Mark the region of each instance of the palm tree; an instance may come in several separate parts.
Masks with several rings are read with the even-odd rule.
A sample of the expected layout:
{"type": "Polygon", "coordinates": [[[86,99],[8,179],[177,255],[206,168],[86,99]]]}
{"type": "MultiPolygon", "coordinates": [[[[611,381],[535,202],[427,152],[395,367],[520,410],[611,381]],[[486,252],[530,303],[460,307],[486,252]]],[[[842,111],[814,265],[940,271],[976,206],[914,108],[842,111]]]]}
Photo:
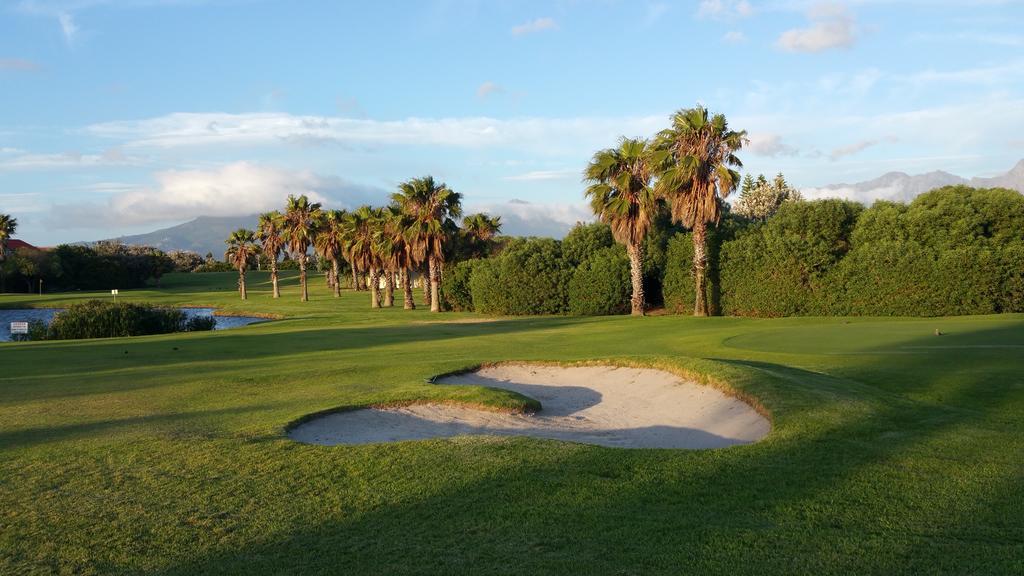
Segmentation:
{"type": "Polygon", "coordinates": [[[412,264],[411,251],[406,237],[410,219],[398,206],[392,205],[381,209],[381,217],[377,231],[376,249],[378,253],[385,271],[386,291],[384,301],[385,306],[393,306],[395,282],[396,276],[404,294],[404,309],[415,309],[408,272],[412,264]]]}
{"type": "Polygon", "coordinates": [[[376,215],[374,209],[369,206],[363,206],[348,214],[344,226],[344,237],[343,248],[352,267],[360,273],[369,273],[371,298],[371,307],[376,308],[380,307],[379,279],[377,275],[377,256],[375,250],[375,237],[376,215]]]}
{"type": "Polygon", "coordinates": [[[12,235],[16,232],[17,226],[17,220],[9,215],[7,214],[0,214],[0,261],[4,261],[6,257],[8,241],[12,235]]]}
{"type": "Polygon", "coordinates": [[[314,246],[318,256],[331,263],[328,280],[333,289],[334,297],[340,297],[339,259],[342,255],[344,239],[344,224],[347,213],[342,210],[330,210],[323,212],[320,230],[315,239],[314,246]]]}
{"type": "Polygon", "coordinates": [[[307,272],[307,252],[310,246],[314,243],[321,218],[321,204],[310,202],[306,195],[299,196],[289,195],[284,216],[283,236],[292,255],[298,259],[300,269],[301,301],[308,301],[307,272]]]}
{"type": "MultiPolygon", "coordinates": [[[[14,234],[17,228],[17,220],[7,214],[0,214],[0,263],[5,262],[9,238],[14,234]]],[[[4,269],[0,267],[0,292],[5,292],[6,288],[5,283],[6,277],[6,273],[4,269]]]]}
{"type": "Polygon", "coordinates": [[[444,260],[444,245],[448,237],[448,228],[454,225],[451,219],[461,217],[461,195],[453,191],[443,183],[436,183],[431,175],[407,181],[399,185],[399,191],[391,195],[393,201],[411,219],[408,237],[414,258],[419,262],[426,262],[430,285],[430,306],[432,312],[440,312],[440,303],[439,294],[441,266],[444,260]]]}
{"type": "Polygon", "coordinates": [[[720,114],[711,115],[703,106],[677,111],[671,118],[672,126],[658,133],[654,145],[655,149],[654,160],[657,170],[656,192],[669,202],[673,219],[692,230],[693,252],[693,271],[696,295],[694,316],[708,315],[706,289],[707,245],[707,224],[717,224],[721,215],[721,203],[740,183],[739,173],[732,168],[742,168],[742,163],[735,154],[746,142],[746,132],[729,130],[725,116],[720,114]]]}
{"type": "Polygon", "coordinates": [[[473,258],[481,258],[487,256],[491,249],[493,238],[501,231],[501,216],[490,216],[484,213],[477,213],[466,216],[462,221],[462,232],[466,242],[469,256],[473,258]]]}
{"type": "Polygon", "coordinates": [[[256,236],[261,244],[264,254],[269,261],[270,271],[274,298],[280,298],[278,266],[278,258],[284,247],[284,241],[282,234],[284,222],[280,212],[273,211],[260,214],[256,236]]]}
{"type": "Polygon", "coordinates": [[[232,233],[225,242],[228,247],[225,253],[225,260],[231,263],[239,272],[239,279],[238,283],[241,300],[247,300],[247,294],[245,273],[251,259],[257,254],[258,246],[255,241],[255,235],[253,231],[241,228],[232,233]]]}
{"type": "Polygon", "coordinates": [[[590,200],[593,211],[602,221],[610,225],[614,239],[626,246],[630,262],[632,287],[631,309],[632,315],[643,315],[645,307],[642,270],[643,244],[657,210],[657,198],[651,186],[652,174],[648,142],[643,139],[621,138],[618,147],[602,150],[596,153],[584,172],[584,180],[591,183],[584,193],[590,200]]]}

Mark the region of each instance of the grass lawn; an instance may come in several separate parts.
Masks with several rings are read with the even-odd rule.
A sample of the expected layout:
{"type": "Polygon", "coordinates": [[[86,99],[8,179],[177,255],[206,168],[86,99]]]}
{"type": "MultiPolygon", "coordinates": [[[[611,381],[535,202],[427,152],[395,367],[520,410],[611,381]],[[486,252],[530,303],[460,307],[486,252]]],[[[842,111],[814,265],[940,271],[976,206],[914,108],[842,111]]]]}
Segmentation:
{"type": "MultiPolygon", "coordinates": [[[[451,322],[480,316],[370,309],[365,292],[332,299],[319,276],[312,276],[312,302],[300,303],[294,276],[285,280],[283,300],[271,301],[266,274],[252,273],[249,302],[237,301],[233,274],[171,275],[160,291],[121,291],[124,298],[284,315],[286,319],[227,331],[125,339],[0,344],[0,573],[309,574],[1024,574],[1024,315],[926,319],[831,318],[809,319],[532,317],[483,322],[451,322]],[[309,413],[344,406],[438,398],[515,407],[523,399],[505,392],[430,386],[426,377],[484,362],[512,359],[573,362],[600,359],[664,367],[727,384],[755,398],[772,414],[773,431],[758,444],[710,451],[621,450],[532,439],[479,437],[352,447],[301,446],[283,436],[286,424],[309,413]]],[[[61,305],[89,294],[0,297],[0,307],[61,305]]]]}

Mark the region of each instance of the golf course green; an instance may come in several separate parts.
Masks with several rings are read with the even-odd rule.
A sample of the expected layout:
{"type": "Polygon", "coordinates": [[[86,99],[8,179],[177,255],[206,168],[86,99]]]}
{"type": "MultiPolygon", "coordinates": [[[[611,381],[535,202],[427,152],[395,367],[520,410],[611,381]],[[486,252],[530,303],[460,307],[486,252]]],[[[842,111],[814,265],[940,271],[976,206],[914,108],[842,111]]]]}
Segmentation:
{"type": "MultiPolygon", "coordinates": [[[[1024,574],[1024,315],[930,318],[538,317],[488,318],[479,314],[370,309],[368,294],[347,292],[335,300],[319,276],[311,276],[311,302],[300,303],[296,277],[283,276],[281,300],[272,300],[266,273],[250,272],[248,301],[238,300],[235,273],[168,274],[159,290],[122,291],[119,299],[217,308],[224,313],[271,315],[281,319],[230,330],[118,339],[0,343],[0,574],[654,574],[1024,574]],[[664,369],[736,393],[770,414],[772,432],[757,443],[713,450],[619,449],[521,437],[472,437],[352,446],[315,446],[289,440],[286,427],[308,415],[335,409],[431,400],[518,411],[528,399],[502,390],[431,385],[427,378],[477,365],[509,360],[566,363],[603,363],[664,369]]],[[[0,295],[2,307],[48,307],[109,294],[0,295]]]]}

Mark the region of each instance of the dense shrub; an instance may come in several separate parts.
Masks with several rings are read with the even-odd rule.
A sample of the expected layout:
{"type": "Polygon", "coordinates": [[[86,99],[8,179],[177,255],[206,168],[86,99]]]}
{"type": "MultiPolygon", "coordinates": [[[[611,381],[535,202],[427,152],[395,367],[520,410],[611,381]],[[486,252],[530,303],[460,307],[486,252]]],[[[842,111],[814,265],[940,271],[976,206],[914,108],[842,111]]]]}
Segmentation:
{"type": "Polygon", "coordinates": [[[569,312],[579,315],[607,315],[627,313],[630,309],[631,283],[629,261],[623,246],[617,245],[597,251],[592,254],[575,269],[569,284],[569,312]]]}
{"type": "Polygon", "coordinates": [[[441,288],[442,298],[447,309],[457,311],[474,311],[470,282],[474,269],[482,260],[474,259],[459,262],[452,266],[446,266],[442,279],[441,288]]]}
{"type": "Polygon", "coordinates": [[[498,257],[485,260],[475,266],[470,281],[473,305],[476,311],[491,314],[525,315],[530,314],[559,314],[568,311],[568,284],[572,276],[572,268],[563,256],[560,241],[540,237],[540,239],[521,239],[510,241],[498,257]]]}
{"type": "Polygon", "coordinates": [[[562,241],[562,254],[571,266],[575,266],[581,263],[600,250],[611,247],[615,245],[610,226],[604,223],[598,222],[590,224],[577,223],[570,231],[562,241]]]}
{"type": "Polygon", "coordinates": [[[194,332],[199,331],[211,331],[215,329],[218,320],[213,316],[193,316],[185,321],[183,327],[184,331],[194,332]]]}
{"type": "Polygon", "coordinates": [[[75,304],[56,315],[46,331],[46,339],[70,339],[136,336],[168,333],[180,331],[211,330],[215,324],[215,319],[199,317],[188,319],[183,311],[178,309],[144,304],[91,300],[86,302],[75,304]]]}

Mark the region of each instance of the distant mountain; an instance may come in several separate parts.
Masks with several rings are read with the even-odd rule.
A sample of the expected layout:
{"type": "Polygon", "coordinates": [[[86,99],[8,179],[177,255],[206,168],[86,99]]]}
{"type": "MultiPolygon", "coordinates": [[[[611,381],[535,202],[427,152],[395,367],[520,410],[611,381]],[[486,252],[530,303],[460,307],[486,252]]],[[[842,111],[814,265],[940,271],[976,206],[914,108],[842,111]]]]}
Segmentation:
{"type": "Polygon", "coordinates": [[[217,259],[222,259],[225,248],[225,240],[235,229],[242,228],[254,229],[259,219],[256,215],[235,217],[200,217],[182,224],[148,233],[122,237],[114,239],[126,244],[152,246],[166,251],[179,250],[190,250],[204,255],[211,251],[217,259]]]}
{"type": "Polygon", "coordinates": [[[802,190],[808,198],[833,197],[838,196],[866,202],[882,199],[901,201],[908,201],[921,194],[935,188],[951,185],[964,184],[976,187],[1004,187],[1024,193],[1024,160],[1020,160],[1008,173],[990,178],[977,178],[968,179],[943,171],[936,171],[915,175],[909,175],[903,172],[890,172],[871,180],[849,184],[835,184],[819,188],[809,188],[802,190]]]}

